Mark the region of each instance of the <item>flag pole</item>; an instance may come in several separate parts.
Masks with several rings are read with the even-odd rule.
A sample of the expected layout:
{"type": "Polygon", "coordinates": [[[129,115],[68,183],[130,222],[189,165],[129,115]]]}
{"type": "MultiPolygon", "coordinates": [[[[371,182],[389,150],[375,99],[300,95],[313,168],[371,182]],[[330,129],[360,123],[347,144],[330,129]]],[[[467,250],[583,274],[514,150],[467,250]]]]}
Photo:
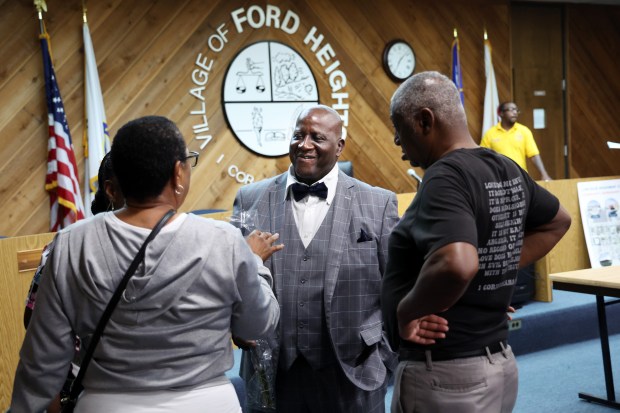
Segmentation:
{"type": "Polygon", "coordinates": [[[42,10],[38,10],[38,17],[39,23],[40,33],[42,36],[45,32],[43,20],[42,10]]]}
{"type": "Polygon", "coordinates": [[[47,12],[47,6],[45,0],[34,0],[34,4],[36,8],[39,22],[39,28],[40,30],[39,39],[47,39],[47,47],[50,59],[53,63],[53,54],[50,39],[48,34],[46,30],[45,24],[43,18],[43,12],[47,12]]]}
{"type": "Polygon", "coordinates": [[[85,0],[82,0],[83,19],[83,23],[87,23],[87,10],[85,2],[85,0]]]}
{"type": "Polygon", "coordinates": [[[46,31],[45,32],[45,28],[43,20],[43,11],[47,12],[47,7],[45,1],[46,0],[34,0],[34,4],[37,10],[40,31],[40,35],[44,35],[46,31]]]}
{"type": "MultiPolygon", "coordinates": [[[[88,139],[88,128],[87,121],[88,123],[86,103],[84,106],[83,120],[82,127],[83,133],[83,137],[82,141],[84,153],[84,158],[87,159],[89,155],[88,150],[89,150],[88,139]]],[[[86,76],[87,67],[86,56],[86,51],[84,54],[84,74],[85,72],[84,81],[84,90],[85,102],[86,100],[87,91],[86,76]]],[[[82,10],[83,24],[87,25],[87,10],[85,0],[82,0],[82,10]]],[[[88,168],[87,164],[84,168],[88,168]]]]}

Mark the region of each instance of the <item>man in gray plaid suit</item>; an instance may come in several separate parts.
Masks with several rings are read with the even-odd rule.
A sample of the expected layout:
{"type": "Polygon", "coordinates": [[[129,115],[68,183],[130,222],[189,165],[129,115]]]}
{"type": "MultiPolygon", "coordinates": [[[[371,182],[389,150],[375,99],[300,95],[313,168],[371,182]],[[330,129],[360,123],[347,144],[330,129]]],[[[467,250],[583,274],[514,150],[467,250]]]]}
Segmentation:
{"type": "Polygon", "coordinates": [[[276,384],[276,403],[278,413],[293,412],[385,412],[384,401],[388,379],[396,361],[383,332],[379,298],[381,281],[385,268],[388,236],[398,220],[396,195],[392,192],[366,184],[339,171],[337,161],[345,145],[342,135],[342,121],[336,110],[319,104],[305,110],[299,115],[290,145],[291,168],[281,175],[242,187],[237,194],[234,204],[234,213],[256,210],[256,229],[279,234],[284,249],[268,258],[265,263],[274,276],[275,291],[281,307],[279,338],[280,343],[276,384]]]}

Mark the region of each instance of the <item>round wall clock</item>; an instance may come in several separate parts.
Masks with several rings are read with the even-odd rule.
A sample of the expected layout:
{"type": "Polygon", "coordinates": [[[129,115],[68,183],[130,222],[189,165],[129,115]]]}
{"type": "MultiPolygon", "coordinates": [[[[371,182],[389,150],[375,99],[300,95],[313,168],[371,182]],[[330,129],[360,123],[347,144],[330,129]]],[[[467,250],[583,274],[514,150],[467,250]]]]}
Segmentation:
{"type": "Polygon", "coordinates": [[[416,61],[414,52],[412,48],[406,41],[397,39],[388,43],[385,48],[383,54],[383,68],[391,79],[397,82],[402,82],[414,73],[416,61]]]}

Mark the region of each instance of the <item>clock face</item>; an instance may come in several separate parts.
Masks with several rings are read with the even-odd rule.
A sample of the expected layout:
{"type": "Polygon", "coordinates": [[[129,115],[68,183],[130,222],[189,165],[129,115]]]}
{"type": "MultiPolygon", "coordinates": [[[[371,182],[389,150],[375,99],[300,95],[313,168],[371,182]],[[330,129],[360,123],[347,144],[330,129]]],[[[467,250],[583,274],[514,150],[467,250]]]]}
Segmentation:
{"type": "Polygon", "coordinates": [[[414,52],[410,45],[401,40],[397,40],[388,44],[385,49],[383,59],[384,67],[387,73],[393,80],[398,81],[404,80],[413,74],[415,67],[415,57],[414,52]]]}

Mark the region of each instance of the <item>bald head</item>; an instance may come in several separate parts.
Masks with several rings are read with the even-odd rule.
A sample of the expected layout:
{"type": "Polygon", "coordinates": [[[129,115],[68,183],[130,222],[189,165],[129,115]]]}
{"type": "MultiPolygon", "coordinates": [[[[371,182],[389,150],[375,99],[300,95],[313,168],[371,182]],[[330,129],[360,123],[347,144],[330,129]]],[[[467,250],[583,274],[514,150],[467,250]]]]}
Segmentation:
{"type": "Polygon", "coordinates": [[[326,105],[319,104],[304,108],[298,117],[296,123],[305,118],[309,116],[314,112],[324,112],[325,114],[324,119],[329,122],[333,122],[332,126],[338,129],[337,136],[338,140],[342,138],[343,122],[341,117],[338,112],[331,107],[326,105]]]}

